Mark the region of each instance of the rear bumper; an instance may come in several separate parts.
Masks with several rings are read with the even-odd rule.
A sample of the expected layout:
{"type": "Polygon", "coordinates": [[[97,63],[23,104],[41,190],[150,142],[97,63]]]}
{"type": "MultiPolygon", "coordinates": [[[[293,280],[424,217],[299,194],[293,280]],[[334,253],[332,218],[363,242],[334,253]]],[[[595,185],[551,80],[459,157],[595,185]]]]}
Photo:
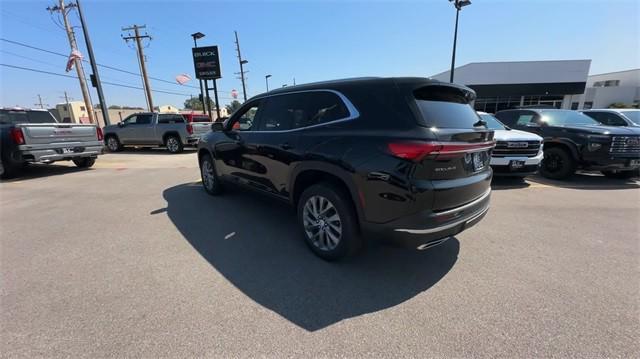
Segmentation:
{"type": "Polygon", "coordinates": [[[455,208],[436,212],[427,210],[383,224],[366,222],[362,225],[365,235],[411,248],[426,249],[431,244],[437,244],[443,239],[456,235],[478,223],[486,214],[489,209],[491,189],[478,198],[468,203],[455,208]]]}
{"type": "Polygon", "coordinates": [[[104,149],[102,141],[93,141],[89,142],[73,142],[39,145],[22,145],[18,147],[18,156],[17,160],[25,162],[49,162],[67,160],[71,160],[76,158],[89,157],[96,157],[99,155],[103,154],[104,149]],[[64,149],[71,149],[74,151],[70,153],[63,153],[64,149]]]}
{"type": "Polygon", "coordinates": [[[187,137],[187,143],[188,145],[197,146],[197,144],[201,136],[199,135],[197,136],[191,136],[187,137]]]}

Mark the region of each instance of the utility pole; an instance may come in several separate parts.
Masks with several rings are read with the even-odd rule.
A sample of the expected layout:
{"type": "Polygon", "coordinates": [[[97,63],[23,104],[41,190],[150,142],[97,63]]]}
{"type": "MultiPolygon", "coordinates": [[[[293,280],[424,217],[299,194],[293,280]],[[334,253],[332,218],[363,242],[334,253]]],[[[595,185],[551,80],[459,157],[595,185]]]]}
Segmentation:
{"type": "MultiPolygon", "coordinates": [[[[75,57],[73,60],[77,73],[85,105],[90,122],[95,124],[95,117],[87,85],[81,58],[75,57]]],[[[69,22],[67,15],[67,10],[65,7],[64,0],[59,0],[59,5],[47,8],[50,12],[57,12],[59,11],[62,16],[64,22],[65,30],[67,33],[72,53],[75,51],[79,53],[74,33],[69,22]]],[[[70,4],[69,8],[72,8],[76,6],[75,4],[70,4]]]]}
{"type": "Polygon", "coordinates": [[[41,95],[39,94],[37,95],[38,99],[38,103],[34,104],[38,106],[39,106],[40,109],[44,109],[44,105],[42,101],[41,95]]]}
{"type": "Polygon", "coordinates": [[[85,42],[90,60],[91,67],[93,72],[93,77],[95,80],[95,85],[98,95],[103,118],[105,126],[110,125],[110,121],[107,103],[106,105],[103,91],[93,50],[89,35],[88,30],[80,3],[80,0],[76,0],[76,4],[78,11],[85,40],[85,42]]]}
{"type": "Polygon", "coordinates": [[[243,65],[248,63],[248,61],[242,59],[240,48],[237,31],[234,31],[235,35],[235,39],[237,54],[240,66],[240,76],[242,84],[244,101],[246,102],[247,98],[245,82],[245,73],[243,67],[243,65]]]}
{"type": "Polygon", "coordinates": [[[122,31],[128,31],[133,30],[135,35],[128,34],[130,35],[122,38],[126,41],[135,40],[136,45],[138,54],[138,58],[141,70],[141,74],[143,79],[143,84],[150,113],[153,112],[154,108],[152,98],[151,90],[147,74],[146,66],[145,61],[141,40],[145,38],[151,39],[151,36],[146,34],[141,36],[138,29],[143,29],[147,27],[145,25],[139,26],[134,24],[133,26],[126,28],[122,28],[122,31]]]}

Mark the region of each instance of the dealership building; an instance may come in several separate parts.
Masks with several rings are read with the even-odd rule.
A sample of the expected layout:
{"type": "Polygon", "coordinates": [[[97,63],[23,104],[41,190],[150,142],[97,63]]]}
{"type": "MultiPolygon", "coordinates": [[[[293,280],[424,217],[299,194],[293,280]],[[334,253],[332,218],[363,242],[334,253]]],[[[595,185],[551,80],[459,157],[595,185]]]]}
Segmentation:
{"type": "MultiPolygon", "coordinates": [[[[477,94],[475,105],[476,110],[494,113],[501,110],[532,105],[543,105],[566,109],[605,108],[614,103],[636,104],[640,102],[640,69],[588,76],[592,60],[561,60],[559,61],[530,61],[470,63],[456,68],[454,74],[454,82],[464,84],[475,90],[477,94]]],[[[448,82],[450,77],[450,70],[431,77],[435,79],[448,82]]]]}

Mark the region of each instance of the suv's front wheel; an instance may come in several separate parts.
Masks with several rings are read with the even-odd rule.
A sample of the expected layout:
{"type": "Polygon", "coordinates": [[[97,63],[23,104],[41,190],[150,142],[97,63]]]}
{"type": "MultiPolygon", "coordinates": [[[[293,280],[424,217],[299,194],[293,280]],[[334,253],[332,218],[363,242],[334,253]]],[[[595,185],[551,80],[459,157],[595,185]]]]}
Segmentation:
{"type": "Polygon", "coordinates": [[[201,156],[200,165],[201,178],[203,186],[206,192],[211,195],[217,195],[221,193],[223,189],[219,179],[215,172],[214,163],[212,157],[208,154],[201,156]]]}
{"type": "Polygon", "coordinates": [[[576,168],[576,164],[570,153],[564,149],[559,147],[544,148],[544,158],[541,164],[540,173],[545,177],[552,179],[564,179],[574,174],[576,168]]]}
{"type": "Polygon", "coordinates": [[[307,188],[302,194],[297,206],[298,221],[307,244],[315,254],[326,260],[337,260],[354,253],[361,247],[361,239],[358,229],[356,213],[350,200],[350,196],[342,190],[329,184],[321,183],[307,188]]]}

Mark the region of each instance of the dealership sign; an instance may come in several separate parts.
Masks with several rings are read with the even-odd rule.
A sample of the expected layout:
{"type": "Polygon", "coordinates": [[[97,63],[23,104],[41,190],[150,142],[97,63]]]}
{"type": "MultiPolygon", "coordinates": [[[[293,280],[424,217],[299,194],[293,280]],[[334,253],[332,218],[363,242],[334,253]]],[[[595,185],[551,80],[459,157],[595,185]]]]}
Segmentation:
{"type": "Polygon", "coordinates": [[[196,78],[206,80],[222,78],[221,77],[218,48],[217,46],[211,46],[207,47],[202,47],[192,48],[196,78]]]}

